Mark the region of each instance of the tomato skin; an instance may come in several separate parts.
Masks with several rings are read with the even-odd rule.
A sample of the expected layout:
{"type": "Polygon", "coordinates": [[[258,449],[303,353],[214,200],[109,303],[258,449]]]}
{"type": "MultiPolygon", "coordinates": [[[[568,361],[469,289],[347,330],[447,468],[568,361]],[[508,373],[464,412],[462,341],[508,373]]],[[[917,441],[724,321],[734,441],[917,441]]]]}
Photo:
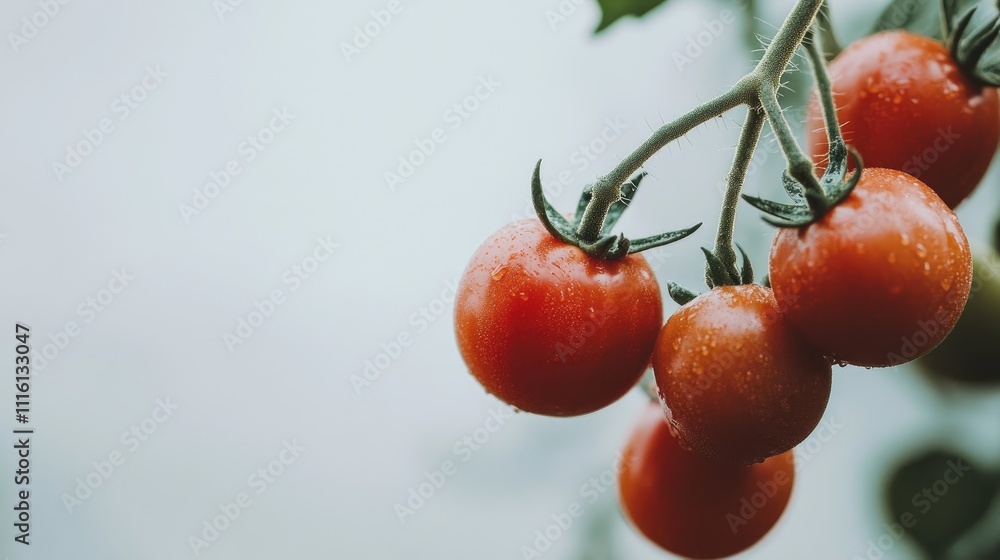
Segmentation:
{"type": "MultiPolygon", "coordinates": [[[[965,74],[942,43],[923,36],[903,31],[887,31],[862,39],[846,48],[828,67],[839,121],[846,143],[858,150],[866,166],[901,170],[923,181],[953,209],[972,192],[986,173],[1000,140],[1000,103],[995,88],[980,85],[965,74]]],[[[822,162],[827,156],[827,143],[820,104],[814,92],[808,106],[807,143],[814,162],[822,162]]]]}
{"type": "Polygon", "coordinates": [[[770,288],[752,285],[717,287],[686,304],[667,320],[658,337],[653,356],[653,366],[659,394],[669,420],[684,447],[720,461],[741,464],[756,463],[789,450],[806,438],[820,421],[830,396],[832,371],[829,362],[800,338],[784,321],[770,288]]]}
{"type": "Polygon", "coordinates": [[[849,197],[816,223],[801,229],[781,229],[774,239],[769,260],[769,277],[777,301],[787,319],[806,340],[831,359],[868,367],[885,367],[907,362],[931,350],[951,331],[962,312],[970,291],[972,262],[969,244],[956,216],[929,187],[909,175],[896,170],[868,168],[849,197]]]}
{"type": "Polygon", "coordinates": [[[625,515],[642,534],[667,551],[686,558],[713,559],[737,554],[758,542],[776,523],[787,506],[794,483],[795,474],[793,453],[787,452],[755,465],[745,466],[720,463],[683,449],[672,434],[661,410],[656,405],[649,405],[634,428],[623,453],[622,466],[618,476],[618,495],[625,515]]]}
{"type": "Polygon", "coordinates": [[[581,249],[560,241],[547,232],[536,218],[508,225],[491,235],[474,254],[458,286],[455,308],[456,336],[460,351],[471,373],[490,393],[521,410],[551,416],[571,416],[589,413],[611,404],[633,387],[646,369],[663,315],[662,299],[658,283],[645,258],[635,253],[615,262],[589,258],[581,249]]]}

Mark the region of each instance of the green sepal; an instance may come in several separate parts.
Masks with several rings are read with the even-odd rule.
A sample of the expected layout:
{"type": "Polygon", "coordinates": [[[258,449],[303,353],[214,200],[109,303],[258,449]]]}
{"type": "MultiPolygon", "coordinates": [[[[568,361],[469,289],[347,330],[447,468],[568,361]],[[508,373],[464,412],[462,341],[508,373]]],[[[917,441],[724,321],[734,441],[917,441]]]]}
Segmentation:
{"type": "MultiPolygon", "coordinates": [[[[606,224],[599,239],[591,243],[582,241],[576,233],[576,225],[572,224],[549,203],[545,197],[540,178],[541,159],[534,168],[531,184],[532,203],[538,218],[549,233],[563,242],[578,247],[592,257],[604,260],[617,260],[634,253],[676,242],[694,233],[703,224],[699,223],[690,228],[665,233],[632,241],[621,234],[609,234],[606,224]]],[[[622,187],[624,200],[620,200],[610,207],[608,215],[613,226],[628,204],[628,200],[634,195],[645,173],[641,173],[622,187]]],[[[591,196],[587,194],[587,188],[581,199],[587,198],[588,204],[591,196]]],[[[583,215],[579,203],[576,214],[583,215]]],[[[574,221],[579,222],[579,216],[574,221]]]]}
{"type": "Polygon", "coordinates": [[[699,223],[687,229],[664,233],[640,239],[632,240],[628,253],[635,253],[673,243],[691,235],[701,227],[702,223],[699,223]]]}
{"type": "Polygon", "coordinates": [[[826,194],[827,207],[831,209],[847,198],[857,185],[862,176],[864,165],[860,154],[851,147],[847,147],[847,152],[855,161],[855,172],[845,181],[845,176],[843,170],[831,175],[830,169],[819,182],[826,194]]]}
{"type": "Polygon", "coordinates": [[[777,227],[796,227],[810,224],[813,217],[812,212],[806,204],[797,205],[790,205],[776,202],[745,194],[741,197],[752,206],[757,209],[765,213],[763,217],[764,221],[777,227]],[[779,221],[774,221],[775,217],[779,221]]]}
{"type": "Polygon", "coordinates": [[[720,258],[708,249],[703,247],[702,249],[707,262],[706,277],[706,282],[709,288],[712,288],[720,286],[735,285],[739,283],[739,278],[732,275],[720,258]]]}
{"type": "Polygon", "coordinates": [[[966,74],[986,85],[994,87],[1000,86],[1000,43],[996,40],[1000,32],[1000,12],[993,2],[985,0],[965,11],[955,24],[951,33],[947,40],[947,45],[953,57],[966,74]]]}
{"type": "Polygon", "coordinates": [[[668,294],[671,299],[679,305],[683,306],[696,298],[698,294],[674,282],[667,282],[667,288],[668,294]]]}
{"type": "Polygon", "coordinates": [[[752,264],[747,254],[739,244],[736,244],[736,247],[739,251],[742,257],[742,264],[740,272],[741,279],[741,284],[745,285],[753,283],[754,276],[753,271],[752,264]]]}
{"type": "Polygon", "coordinates": [[[793,202],[797,205],[804,205],[808,203],[805,196],[803,186],[789,176],[787,170],[782,173],[782,183],[785,191],[793,202]]]}
{"type": "Polygon", "coordinates": [[[603,236],[594,243],[585,243],[581,241],[578,246],[590,255],[605,260],[615,260],[625,257],[630,251],[631,243],[623,234],[609,235],[603,236]]]}
{"type": "MultiPolygon", "coordinates": [[[[892,0],[880,14],[875,23],[868,34],[895,29],[903,29],[915,33],[944,41],[946,38],[942,34],[941,16],[938,10],[934,6],[937,2],[922,0],[918,2],[911,0],[892,0]]],[[[950,0],[946,12],[953,14],[976,3],[976,0],[950,0]]]]}
{"type": "Polygon", "coordinates": [[[532,200],[535,211],[539,219],[550,234],[569,244],[578,245],[572,225],[556,210],[550,204],[545,197],[540,178],[541,159],[536,164],[532,178],[532,200]]]}
{"type": "Polygon", "coordinates": [[[864,165],[860,155],[854,148],[846,147],[847,154],[855,159],[856,171],[845,179],[846,166],[839,163],[832,164],[820,180],[820,185],[823,191],[822,198],[807,201],[808,194],[789,185],[790,182],[796,184],[785,172],[783,182],[786,191],[797,202],[791,205],[776,202],[748,195],[741,195],[744,200],[765,214],[762,218],[766,223],[779,228],[799,228],[807,226],[818,221],[829,211],[848,197],[862,177],[864,165]]]}

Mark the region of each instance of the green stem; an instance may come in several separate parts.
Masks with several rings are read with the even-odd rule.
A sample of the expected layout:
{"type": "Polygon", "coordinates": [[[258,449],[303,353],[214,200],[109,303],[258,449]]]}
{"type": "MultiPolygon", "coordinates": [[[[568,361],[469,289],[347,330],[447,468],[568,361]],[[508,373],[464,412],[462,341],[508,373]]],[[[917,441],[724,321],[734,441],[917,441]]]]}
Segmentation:
{"type": "Polygon", "coordinates": [[[823,55],[826,61],[831,61],[843,51],[842,47],[837,38],[834,30],[828,1],[824,1],[817,16],[817,22],[819,27],[822,46],[823,55]]]}
{"type": "Polygon", "coordinates": [[[757,0],[743,0],[742,4],[745,9],[746,13],[744,18],[745,22],[744,34],[747,45],[750,49],[756,49],[760,47],[757,37],[757,23],[758,7],[757,0]]]}
{"type": "Polygon", "coordinates": [[[739,277],[737,262],[737,256],[733,246],[733,240],[736,214],[741,192],[745,181],[747,172],[759,141],[765,119],[759,107],[750,107],[745,120],[730,173],[727,178],[727,186],[722,207],[714,252],[734,277],[739,277]]]}
{"type": "Polygon", "coordinates": [[[821,213],[825,211],[825,195],[813,170],[813,163],[802,151],[788,123],[777,99],[776,88],[770,84],[764,84],[761,88],[760,95],[761,103],[780,147],[788,163],[788,175],[803,186],[806,198],[810,208],[821,213]]]}
{"type": "MultiPolygon", "coordinates": [[[[767,116],[775,127],[773,116],[780,117],[784,132],[792,141],[785,153],[799,156],[794,163],[798,174],[805,178],[804,167],[801,159],[805,158],[797,147],[777,103],[775,92],[780,83],[781,77],[809,29],[824,0],[798,0],[753,71],[736,83],[730,90],[663,126],[630,155],[626,157],[608,174],[598,179],[591,189],[592,197],[582,215],[576,234],[583,243],[594,243],[599,239],[609,208],[621,198],[621,186],[649,159],[662,148],[702,124],[742,104],[755,107],[771,103],[778,108],[768,111],[767,116]],[[765,100],[768,95],[773,99],[765,100]]],[[[740,152],[750,152],[738,154],[734,163],[749,161],[756,147],[756,141],[740,145],[740,152]]],[[[727,193],[723,216],[735,215],[738,198],[727,193]]],[[[812,184],[818,185],[809,162],[808,174],[812,184]]],[[[731,227],[732,219],[727,219],[723,229],[731,227]]],[[[745,176],[745,172],[730,175],[745,176]]]]}
{"type": "Polygon", "coordinates": [[[824,54],[814,41],[807,40],[805,44],[820,100],[825,123],[829,149],[828,155],[829,165],[837,165],[846,159],[847,155],[846,146],[840,128],[836,112],[836,107],[833,95],[831,82],[827,68],[824,54]]]}
{"type": "Polygon", "coordinates": [[[775,89],[779,86],[781,77],[812,24],[824,0],[800,0],[795,6],[780,28],[751,75],[756,74],[766,76],[775,89]]]}
{"type": "Polygon", "coordinates": [[[592,199],[585,209],[576,233],[582,241],[593,243],[600,236],[607,213],[611,206],[620,199],[622,185],[649,159],[662,148],[702,124],[745,102],[746,88],[741,88],[738,83],[737,87],[698,107],[660,128],[631,154],[625,158],[607,175],[599,179],[591,189],[592,199]]]}

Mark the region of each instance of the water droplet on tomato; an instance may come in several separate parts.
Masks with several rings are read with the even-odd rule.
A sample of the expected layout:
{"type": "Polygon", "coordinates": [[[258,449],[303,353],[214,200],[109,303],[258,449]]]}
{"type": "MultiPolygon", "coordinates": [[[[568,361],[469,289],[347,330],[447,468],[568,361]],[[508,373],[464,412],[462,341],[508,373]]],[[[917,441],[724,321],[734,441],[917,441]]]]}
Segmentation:
{"type": "Polygon", "coordinates": [[[925,246],[921,243],[917,243],[915,247],[917,256],[921,258],[923,258],[927,256],[927,250],[925,246]]]}
{"type": "Polygon", "coordinates": [[[491,278],[495,281],[501,280],[505,272],[505,265],[501,264],[495,269],[491,273],[491,278]]]}
{"type": "Polygon", "coordinates": [[[529,297],[523,292],[521,292],[520,291],[519,296],[522,301],[528,301],[529,297]]]}
{"type": "Polygon", "coordinates": [[[940,284],[942,288],[942,290],[947,291],[950,289],[952,283],[950,278],[946,278],[942,280],[940,284]]]}
{"type": "Polygon", "coordinates": [[[900,241],[903,246],[908,246],[910,242],[909,237],[907,234],[903,233],[901,234],[900,235],[900,241]]]}

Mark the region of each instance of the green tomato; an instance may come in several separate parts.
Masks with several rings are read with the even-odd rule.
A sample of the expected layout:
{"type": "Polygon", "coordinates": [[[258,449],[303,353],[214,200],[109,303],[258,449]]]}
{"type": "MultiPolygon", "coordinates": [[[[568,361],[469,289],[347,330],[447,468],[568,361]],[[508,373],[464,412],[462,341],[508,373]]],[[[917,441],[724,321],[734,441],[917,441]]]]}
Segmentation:
{"type": "Polygon", "coordinates": [[[974,257],[971,293],[964,311],[950,335],[933,350],[917,361],[929,372],[942,377],[969,383],[1000,383],[1000,255],[991,253],[974,257]]]}

